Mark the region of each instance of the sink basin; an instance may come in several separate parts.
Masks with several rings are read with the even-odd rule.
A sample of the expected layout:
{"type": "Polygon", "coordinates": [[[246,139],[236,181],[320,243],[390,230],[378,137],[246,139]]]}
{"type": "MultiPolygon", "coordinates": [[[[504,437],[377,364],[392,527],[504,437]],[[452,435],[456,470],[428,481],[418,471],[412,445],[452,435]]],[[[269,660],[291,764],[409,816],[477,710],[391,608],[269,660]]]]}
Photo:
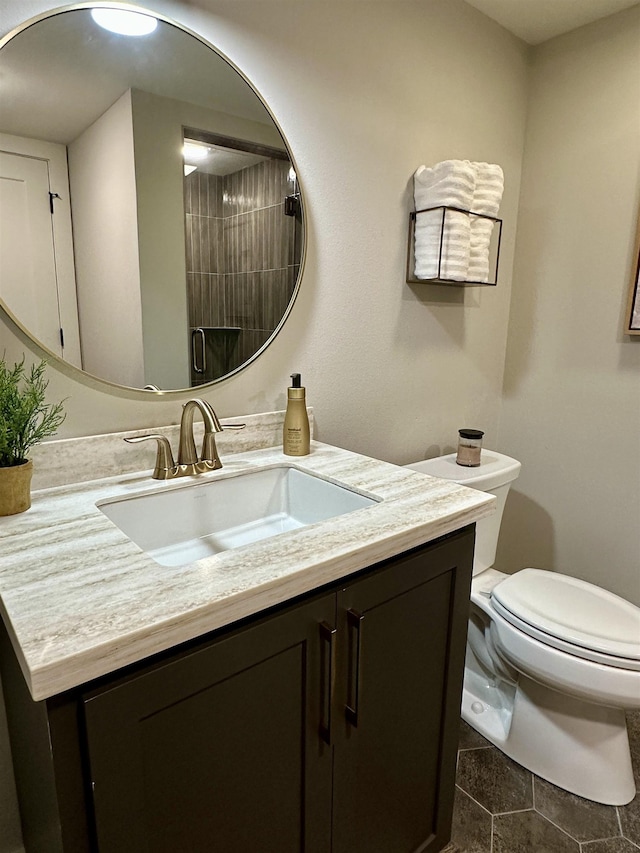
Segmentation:
{"type": "Polygon", "coordinates": [[[166,566],[181,566],[205,557],[373,505],[379,500],[362,494],[347,487],[287,465],[279,465],[214,479],[166,485],[158,490],[99,501],[96,506],[133,541],[157,562],[166,566]]]}

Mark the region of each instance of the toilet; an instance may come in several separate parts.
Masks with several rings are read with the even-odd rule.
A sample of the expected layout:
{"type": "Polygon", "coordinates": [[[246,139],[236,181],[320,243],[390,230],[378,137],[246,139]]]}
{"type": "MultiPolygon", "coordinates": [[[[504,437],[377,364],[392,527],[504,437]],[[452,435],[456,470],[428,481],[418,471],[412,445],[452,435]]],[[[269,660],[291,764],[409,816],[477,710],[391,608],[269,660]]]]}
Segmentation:
{"type": "Polygon", "coordinates": [[[405,467],[493,494],[498,500],[495,514],[477,523],[463,694],[462,716],[470,725],[519,764],[557,786],[579,796],[608,805],[625,805],[634,798],[635,788],[624,710],[640,709],[640,608],[597,586],[569,576],[531,567],[507,575],[493,568],[501,520],[507,494],[521,467],[518,461],[500,453],[482,449],[480,466],[466,468],[456,464],[456,453],[411,464],[405,467]]]}

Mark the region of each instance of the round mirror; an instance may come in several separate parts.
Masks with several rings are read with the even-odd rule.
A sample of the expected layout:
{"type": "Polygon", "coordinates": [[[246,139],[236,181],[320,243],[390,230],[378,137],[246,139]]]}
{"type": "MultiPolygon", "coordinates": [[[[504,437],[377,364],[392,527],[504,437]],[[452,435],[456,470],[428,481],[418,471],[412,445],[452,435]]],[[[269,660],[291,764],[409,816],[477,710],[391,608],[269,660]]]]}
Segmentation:
{"type": "Polygon", "coordinates": [[[219,380],[249,364],[274,338],[289,312],[299,285],[304,243],[301,193],[288,147],[265,104],[237,69],[201,39],[152,14],[113,8],[115,4],[85,4],[37,19],[4,39],[0,51],[0,305],[41,347],[79,369],[115,385],[156,390],[183,389],[219,380]],[[118,11],[120,22],[111,23],[99,13],[118,11]],[[127,26],[143,24],[141,34],[129,34],[127,26]]]}

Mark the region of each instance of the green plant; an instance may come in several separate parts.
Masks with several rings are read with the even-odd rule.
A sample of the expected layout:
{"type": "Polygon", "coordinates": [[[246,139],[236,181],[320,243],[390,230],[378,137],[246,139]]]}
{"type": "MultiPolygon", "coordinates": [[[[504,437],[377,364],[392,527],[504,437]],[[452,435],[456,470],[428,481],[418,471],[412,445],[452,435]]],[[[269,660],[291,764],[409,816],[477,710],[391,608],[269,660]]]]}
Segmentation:
{"type": "Polygon", "coordinates": [[[42,360],[39,364],[32,366],[28,373],[25,368],[24,359],[10,368],[3,357],[0,361],[0,467],[10,467],[26,462],[29,449],[47,437],[55,433],[64,420],[63,401],[55,404],[45,404],[45,394],[48,383],[44,376],[46,361],[42,360]]]}

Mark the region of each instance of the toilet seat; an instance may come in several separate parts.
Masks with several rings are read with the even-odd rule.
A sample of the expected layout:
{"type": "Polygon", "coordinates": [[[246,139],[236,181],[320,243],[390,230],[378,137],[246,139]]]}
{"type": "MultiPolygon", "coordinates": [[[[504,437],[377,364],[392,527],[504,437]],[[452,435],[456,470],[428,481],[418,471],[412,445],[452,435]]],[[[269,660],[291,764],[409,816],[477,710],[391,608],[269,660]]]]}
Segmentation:
{"type": "Polygon", "coordinates": [[[491,589],[491,605],[505,620],[526,634],[555,648],[584,659],[622,669],[640,671],[640,608],[599,587],[576,578],[537,569],[527,568],[507,577],[491,589]]]}

